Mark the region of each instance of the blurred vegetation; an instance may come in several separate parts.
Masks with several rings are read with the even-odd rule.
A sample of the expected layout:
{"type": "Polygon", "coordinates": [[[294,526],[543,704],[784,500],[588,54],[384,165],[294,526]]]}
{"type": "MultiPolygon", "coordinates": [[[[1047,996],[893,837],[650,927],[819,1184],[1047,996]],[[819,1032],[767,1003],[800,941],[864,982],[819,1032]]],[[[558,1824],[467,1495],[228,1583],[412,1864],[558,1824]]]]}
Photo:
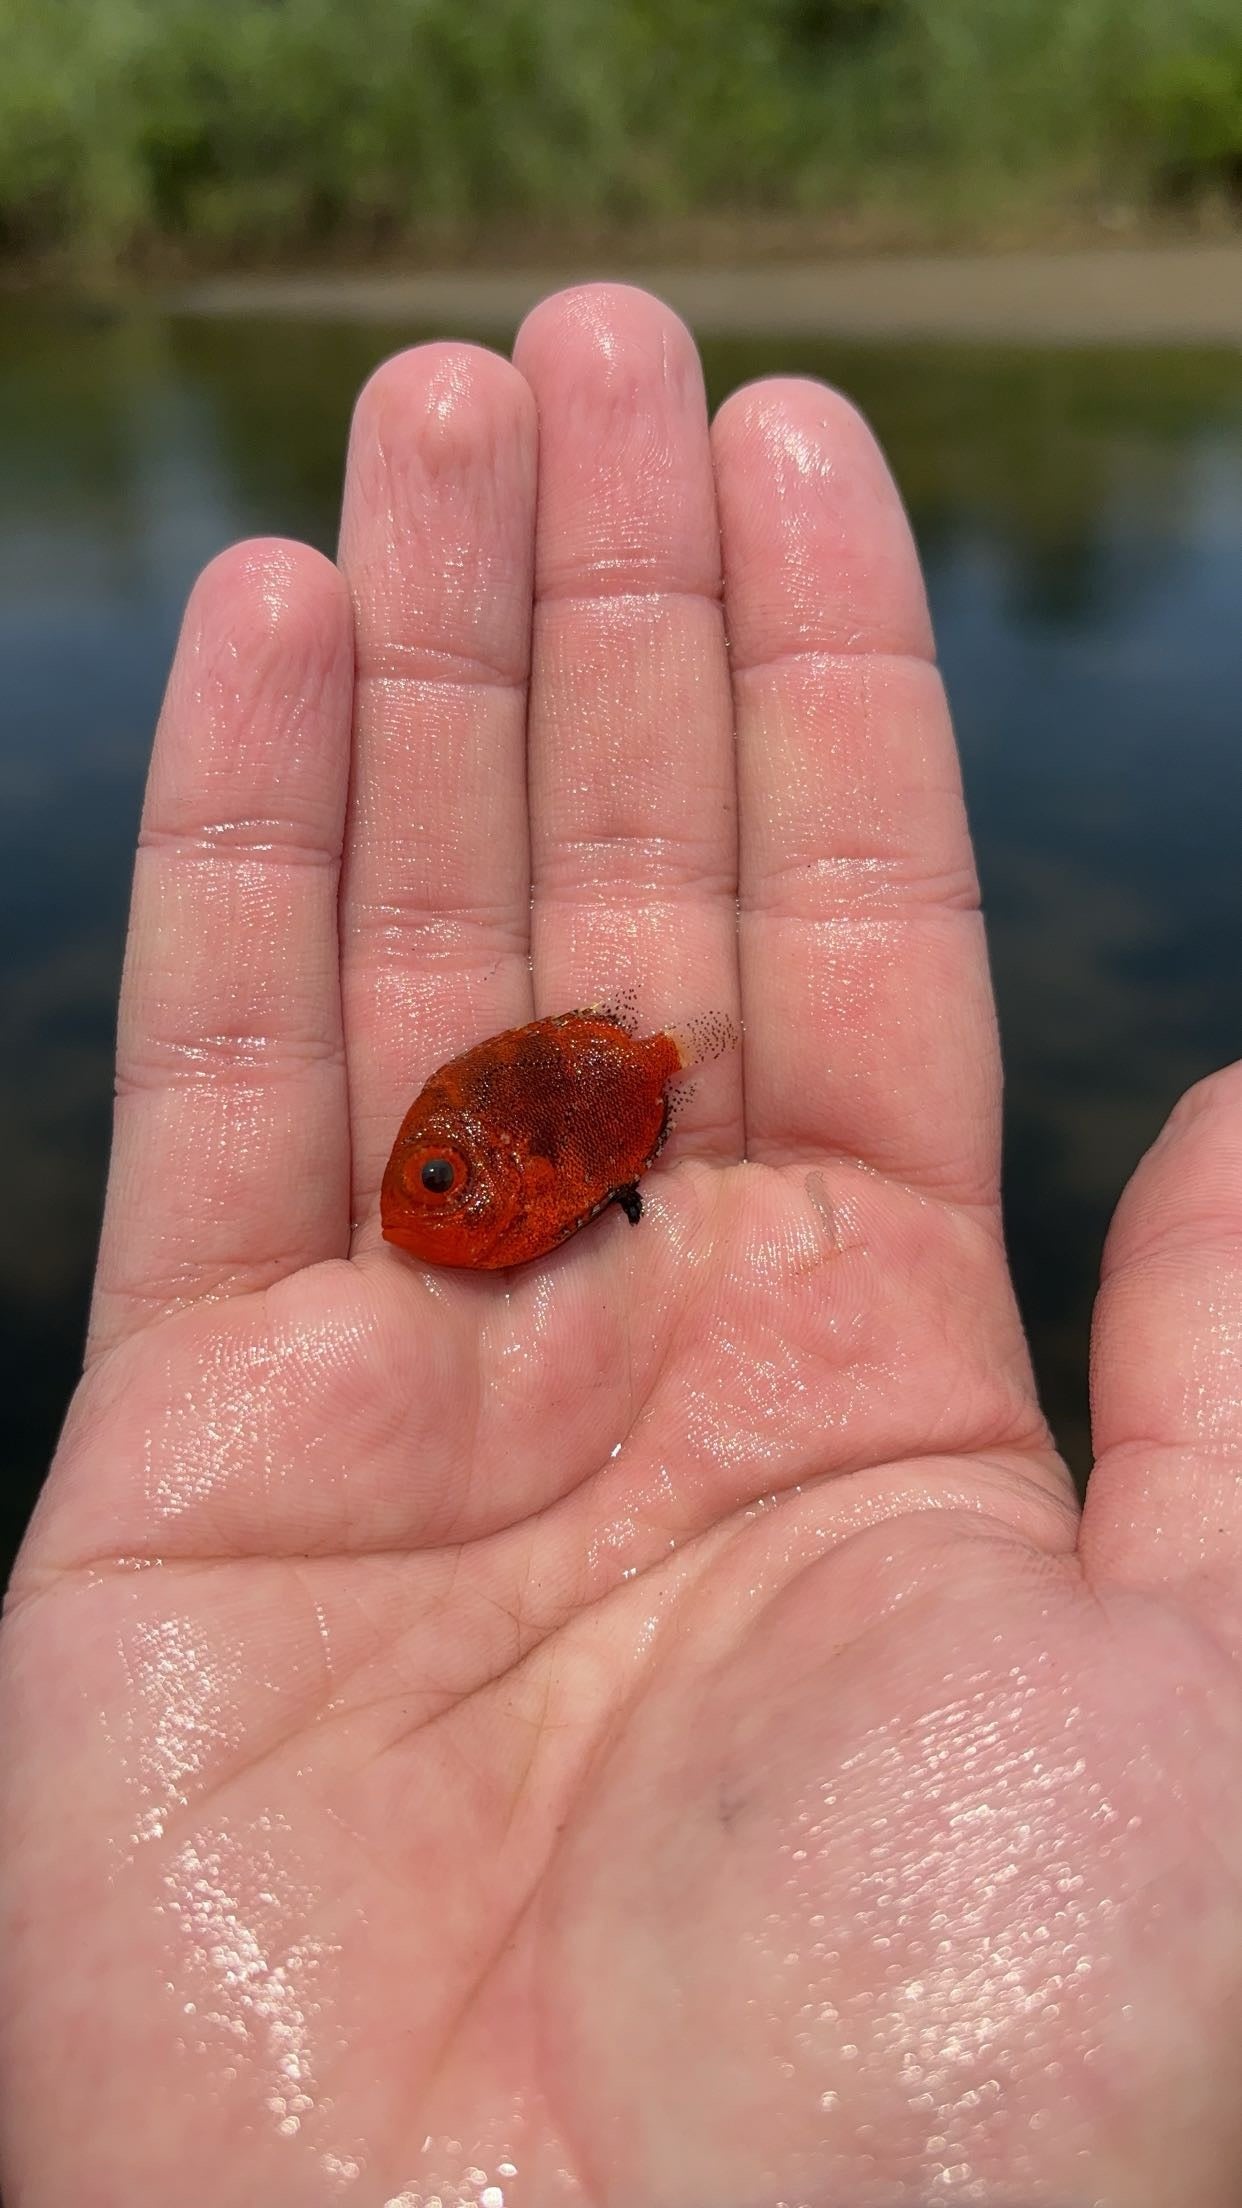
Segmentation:
{"type": "Polygon", "coordinates": [[[0,251],[98,269],[178,258],[223,262],[314,253],[459,250],[475,240],[633,232],[728,216],[871,225],[871,233],[988,232],[1013,220],[1233,198],[1242,187],[1242,26],[1236,0],[37,0],[0,0],[0,251]]]}

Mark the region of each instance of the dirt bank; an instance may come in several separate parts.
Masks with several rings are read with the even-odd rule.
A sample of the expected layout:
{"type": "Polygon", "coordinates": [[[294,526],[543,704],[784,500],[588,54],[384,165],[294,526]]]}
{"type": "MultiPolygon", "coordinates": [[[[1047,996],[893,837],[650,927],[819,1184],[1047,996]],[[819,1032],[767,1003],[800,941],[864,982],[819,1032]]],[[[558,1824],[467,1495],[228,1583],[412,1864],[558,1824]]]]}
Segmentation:
{"type": "MultiPolygon", "coordinates": [[[[1104,248],[1059,252],[911,257],[899,256],[760,268],[651,268],[640,276],[705,335],[784,334],[857,339],[1075,345],[1242,345],[1242,243],[1104,248]]],[[[195,316],[279,315],[292,317],[406,322],[417,328],[497,335],[514,327],[531,303],[567,281],[607,270],[566,268],[523,273],[449,273],[222,278],[183,286],[168,300],[174,311],[195,316]]]]}

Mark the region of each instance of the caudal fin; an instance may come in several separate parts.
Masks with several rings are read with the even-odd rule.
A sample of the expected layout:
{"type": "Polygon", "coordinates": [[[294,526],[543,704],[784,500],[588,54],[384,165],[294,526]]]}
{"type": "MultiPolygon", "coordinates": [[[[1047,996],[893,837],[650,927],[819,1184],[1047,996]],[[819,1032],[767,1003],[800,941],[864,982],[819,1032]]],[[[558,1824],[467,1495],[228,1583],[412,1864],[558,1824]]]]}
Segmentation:
{"type": "Polygon", "coordinates": [[[683,1073],[721,1057],[738,1045],[740,1039],[736,1025],[727,1013],[717,1011],[703,1014],[671,1027],[666,1031],[678,1052],[683,1073]]]}

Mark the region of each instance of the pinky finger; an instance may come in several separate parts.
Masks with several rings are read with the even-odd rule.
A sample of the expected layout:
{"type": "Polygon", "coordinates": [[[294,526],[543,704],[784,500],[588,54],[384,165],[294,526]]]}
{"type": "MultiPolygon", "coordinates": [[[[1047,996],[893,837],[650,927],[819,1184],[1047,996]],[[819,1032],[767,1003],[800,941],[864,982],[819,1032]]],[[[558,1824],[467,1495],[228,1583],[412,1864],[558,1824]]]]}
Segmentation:
{"type": "Polygon", "coordinates": [[[1178,1589],[1197,1602],[1213,1626],[1230,1619],[1242,1646],[1242,1064],[1209,1078],[1184,1097],[1123,1196],[1107,1245],[1095,1321],[1092,1388],[1096,1454],[1083,1520],[1080,1553],[1093,1581],[1178,1589]]]}
{"type": "Polygon", "coordinates": [[[90,1340],[92,1356],[166,1309],[222,1290],[255,1287],[348,1245],[348,1138],[339,999],[336,904],[347,773],[353,653],[344,581],[328,561],[302,545],[260,541],[236,546],[208,566],[189,602],[156,738],[137,857],[120,1016],[114,1142],[90,1340]]]}

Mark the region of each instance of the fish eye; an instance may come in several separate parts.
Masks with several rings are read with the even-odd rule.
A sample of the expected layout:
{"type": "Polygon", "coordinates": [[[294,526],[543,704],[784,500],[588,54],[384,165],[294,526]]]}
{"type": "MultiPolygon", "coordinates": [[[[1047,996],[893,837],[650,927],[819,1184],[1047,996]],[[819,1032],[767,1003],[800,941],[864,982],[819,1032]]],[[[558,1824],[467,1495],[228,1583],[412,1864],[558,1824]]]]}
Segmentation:
{"type": "Polygon", "coordinates": [[[432,1141],[415,1146],[406,1156],[401,1167],[401,1183],[407,1198],[432,1208],[441,1207],[446,1199],[461,1196],[471,1179],[469,1160],[452,1142],[432,1141]]]}

